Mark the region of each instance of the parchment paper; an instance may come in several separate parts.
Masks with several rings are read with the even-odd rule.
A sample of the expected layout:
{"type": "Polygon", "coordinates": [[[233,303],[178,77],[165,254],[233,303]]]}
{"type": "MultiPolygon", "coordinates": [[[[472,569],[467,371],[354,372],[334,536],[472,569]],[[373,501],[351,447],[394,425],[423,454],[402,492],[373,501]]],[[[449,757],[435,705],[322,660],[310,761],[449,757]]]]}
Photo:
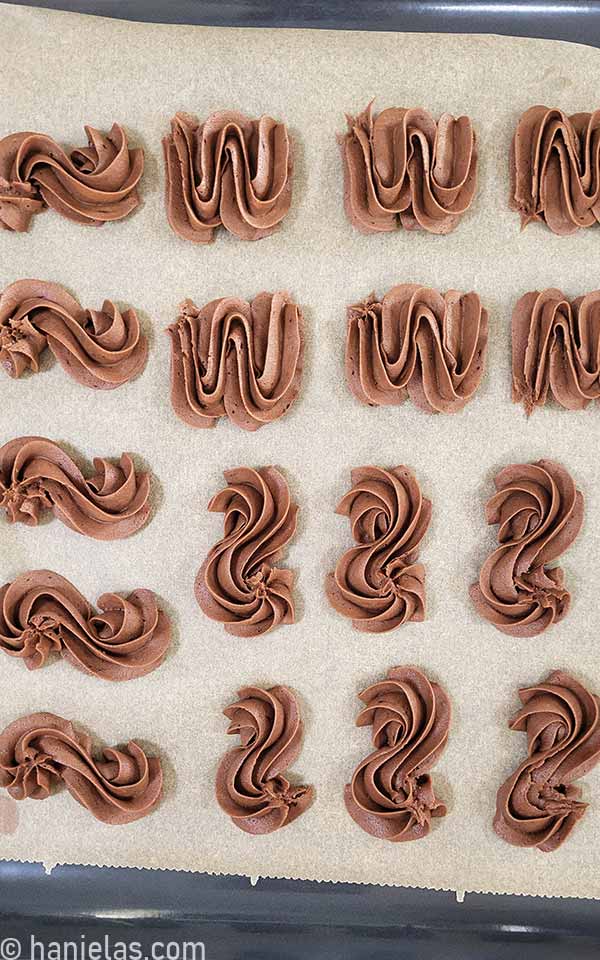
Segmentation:
{"type": "Polygon", "coordinates": [[[46,131],[65,144],[81,145],[84,121],[106,129],[117,119],[146,150],[142,208],[127,220],[95,230],[71,224],[50,211],[35,217],[28,235],[0,234],[0,286],[29,275],[63,283],[87,307],[99,307],[106,296],[139,310],[152,343],[147,369],[136,382],[106,394],[79,387],[47,358],[42,374],[15,381],[0,377],[0,440],[37,433],[66,443],[82,462],[131,450],[155,474],[155,516],[142,532],[128,540],[100,544],[77,535],[53,519],[34,530],[0,521],[1,583],[30,568],[49,567],[68,577],[93,603],[102,591],[149,587],[158,593],[176,628],[172,653],[158,671],[140,680],[115,685],[86,677],[60,661],[31,673],[20,662],[1,655],[0,728],[29,711],[49,710],[80,723],[108,745],[134,738],[161,751],[167,772],[165,800],[152,816],[121,829],[94,822],[65,792],[45,802],[18,804],[18,829],[0,837],[3,858],[147,867],[549,895],[600,896],[600,768],[584,777],[591,809],[561,850],[551,855],[506,846],[491,831],[496,789],[525,753],[525,736],[509,732],[506,721],[518,705],[516,690],[563,666],[600,693],[597,647],[600,504],[597,409],[572,414],[552,406],[527,419],[510,401],[510,316],[515,299],[528,290],[558,285],[571,298],[599,286],[600,227],[563,240],[537,225],[520,234],[518,217],[507,209],[509,143],[517,116],[535,102],[572,112],[597,108],[600,52],[566,43],[490,37],[149,26],[1,5],[3,84],[0,135],[26,129],[46,131]],[[262,289],[288,289],[303,307],[308,329],[303,393],[288,416],[252,436],[223,421],[214,431],[194,431],[175,418],[169,403],[169,345],[164,330],[187,295],[200,304],[223,294],[251,298],[262,289]],[[364,296],[406,281],[478,291],[491,314],[487,376],[475,398],[460,416],[426,416],[411,406],[371,409],[354,401],[342,377],[346,305],[364,296]],[[363,238],[345,220],[336,132],[375,95],[377,108],[402,104],[471,115],[480,151],[480,185],[473,208],[449,238],[403,232],[363,238]],[[198,247],[174,237],[163,210],[161,137],[178,108],[203,116],[223,107],[270,114],[289,123],[297,147],[293,209],[278,234],[257,243],[239,242],[222,232],[212,246],[198,247]],[[563,562],[574,605],[564,624],[529,642],[505,637],[477,618],[466,593],[494,542],[494,530],[485,526],[483,510],[496,470],[507,463],[544,457],[558,458],[570,469],[586,499],[586,525],[563,562]],[[455,706],[450,742],[434,773],[436,791],[450,808],[426,841],[396,845],[379,842],[362,832],[346,814],[341,793],[357,762],[370,750],[369,730],[355,728],[359,690],[399,663],[416,663],[446,687],[455,706]],[[299,529],[286,563],[297,571],[297,623],[256,640],[233,639],[202,615],[193,598],[193,580],[206,551],[221,534],[222,518],[204,509],[230,466],[272,464],[282,468],[301,507],[299,529]],[[411,466],[435,509],[421,555],[427,569],[428,620],[380,636],[361,635],[327,606],[322,579],[351,540],[349,526],[333,509],[350,482],[350,468],[369,463],[411,466]],[[255,839],[234,828],[212,799],[216,764],[231,743],[221,711],[245,683],[290,684],[301,696],[306,726],[303,751],[293,773],[316,786],[317,802],[297,823],[273,835],[255,839]]]}

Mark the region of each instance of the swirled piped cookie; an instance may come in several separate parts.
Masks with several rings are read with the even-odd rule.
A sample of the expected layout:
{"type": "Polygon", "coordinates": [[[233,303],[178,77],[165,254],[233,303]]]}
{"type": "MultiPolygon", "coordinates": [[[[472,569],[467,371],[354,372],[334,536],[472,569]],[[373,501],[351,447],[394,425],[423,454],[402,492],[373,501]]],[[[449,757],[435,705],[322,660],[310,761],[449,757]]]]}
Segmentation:
{"type": "Polygon", "coordinates": [[[241,744],[228,752],[220,762],[216,777],[216,798],[221,808],[238,828],[247,833],[257,835],[270,833],[293,822],[311,805],[314,799],[313,786],[292,785],[287,776],[287,768],[297,760],[300,752],[303,728],[297,697],[288,687],[279,685],[266,689],[256,686],[244,687],[238,691],[238,700],[223,710],[230,723],[227,734],[239,735],[241,744]]]}
{"type": "Polygon", "coordinates": [[[363,233],[394,231],[399,225],[408,230],[422,229],[433,234],[448,234],[454,229],[473,201],[477,179],[477,148],[471,120],[466,116],[456,117],[444,113],[437,122],[428,111],[421,108],[389,108],[374,116],[371,102],[364,111],[356,116],[347,115],[347,132],[339,138],[344,166],[344,193],[346,213],[352,224],[363,233]]]}
{"type": "Polygon", "coordinates": [[[366,832],[379,839],[398,842],[420,839],[429,833],[432,818],[443,817],[447,812],[445,804],[436,798],[430,772],[446,746],[451,716],[451,704],[443,688],[414,666],[399,666],[389,670],[386,678],[370,686],[359,694],[364,705],[356,721],[358,726],[371,726],[374,750],[358,764],[344,794],[346,807],[353,820],[366,832]]]}
{"type": "Polygon", "coordinates": [[[510,207],[520,214],[522,228],[535,220],[543,222],[555,234],[564,236],[594,225],[600,220],[600,179],[599,175],[600,141],[600,110],[568,116],[561,109],[537,105],[528,109],[518,121],[512,144],[510,165],[511,177],[510,207]]]}
{"type": "Polygon", "coordinates": [[[345,362],[347,382],[354,396],[361,402],[372,406],[400,404],[408,398],[418,407],[428,413],[457,413],[470,401],[480,384],[485,369],[488,335],[488,315],[477,294],[449,290],[445,294],[416,284],[402,284],[390,289],[380,301],[374,294],[347,308],[347,332],[345,362]]]}
{"type": "Polygon", "coordinates": [[[418,483],[412,472],[403,465],[388,470],[374,465],[352,469],[352,486],[339,503],[336,512],[348,517],[356,544],[345,552],[326,579],[326,591],[330,603],[337,612],[350,619],[357,630],[375,633],[388,631],[409,621],[423,621],[425,613],[425,568],[418,561],[419,548],[431,520],[431,502],[423,497],[418,483]]]}
{"type": "Polygon", "coordinates": [[[494,829],[502,839],[517,847],[534,847],[543,852],[552,852],[565,841],[579,820],[585,815],[588,804],[581,799],[582,788],[575,782],[596,766],[600,759],[600,698],[589,692],[583,684],[564,671],[555,669],[546,679],[518,691],[522,706],[510,722],[510,729],[527,733],[527,756],[498,790],[494,829]]]}
{"type": "Polygon", "coordinates": [[[210,550],[196,577],[195,593],[198,604],[208,617],[223,624],[227,632],[239,637],[253,637],[263,634],[280,625],[294,623],[294,609],[292,593],[294,574],[292,570],[278,567],[278,562],[296,530],[298,506],[292,501],[287,481],[277,468],[269,466],[258,469],[243,467],[225,471],[226,486],[210,500],[208,510],[224,513],[224,535],[210,550]]]}
{"type": "Polygon", "coordinates": [[[119,220],[129,215],[139,204],[137,187],[144,170],[144,151],[140,148],[130,148],[125,130],[116,122],[107,135],[89,125],[85,127],[89,145],[66,152],[53,138],[44,134],[25,132],[11,134],[0,140],[0,228],[17,232],[27,232],[32,217],[48,206],[67,219],[84,225],[99,226],[107,222],[119,220]]]}
{"type": "Polygon", "coordinates": [[[166,205],[169,224],[178,237],[197,243],[211,243],[215,230],[222,227],[238,238],[244,240],[257,240],[270,235],[276,230],[288,212],[291,203],[292,153],[287,126],[267,116],[252,119],[232,110],[212,114],[203,123],[185,113],[177,113],[171,121],[171,131],[163,140],[166,176],[166,205]]]}
{"type": "Polygon", "coordinates": [[[486,504],[486,522],[498,526],[498,545],[482,566],[478,582],[471,586],[470,595],[478,613],[500,631],[514,637],[533,637],[563,619],[570,607],[570,594],[565,585],[563,568],[548,566],[568,549],[578,535],[583,522],[584,510],[583,497],[569,473],[561,464],[550,460],[541,460],[535,463],[510,465],[501,470],[495,478],[496,492],[486,504]]]}

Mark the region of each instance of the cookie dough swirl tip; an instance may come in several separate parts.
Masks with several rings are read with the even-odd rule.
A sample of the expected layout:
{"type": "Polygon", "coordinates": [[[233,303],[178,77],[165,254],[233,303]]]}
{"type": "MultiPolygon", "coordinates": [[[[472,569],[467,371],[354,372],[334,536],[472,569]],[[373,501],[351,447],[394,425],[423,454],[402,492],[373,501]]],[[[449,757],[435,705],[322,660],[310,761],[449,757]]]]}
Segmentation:
{"type": "Polygon", "coordinates": [[[74,728],[71,722],[51,713],[35,713],[14,721],[0,735],[0,787],[5,787],[12,798],[19,801],[27,799],[46,800],[62,783],[76,801],[86,808],[96,819],[111,825],[128,824],[151,813],[159,803],[162,793],[163,777],[160,759],[148,756],[136,741],[129,741],[126,746],[104,748],[102,759],[95,759],[90,737],[74,728]]]}
{"type": "Polygon", "coordinates": [[[303,727],[297,700],[293,692],[285,686],[277,686],[267,689],[251,686],[238,690],[239,700],[226,708],[223,713],[231,721],[227,733],[240,736],[241,745],[228,752],[221,761],[216,775],[216,798],[221,808],[238,828],[249,834],[268,834],[293,822],[312,804],[314,797],[313,786],[293,786],[285,775],[287,768],[295,762],[300,753],[303,727]]]}
{"type": "Polygon", "coordinates": [[[431,819],[446,815],[446,806],[436,798],[430,773],[446,746],[451,716],[451,705],[446,693],[439,684],[432,682],[415,666],[404,666],[391,668],[386,679],[371,685],[359,695],[365,705],[356,720],[357,726],[371,726],[374,751],[360,762],[344,792],[345,805],[350,816],[363,830],[376,838],[396,842],[415,840],[425,837],[430,831],[431,819]]]}

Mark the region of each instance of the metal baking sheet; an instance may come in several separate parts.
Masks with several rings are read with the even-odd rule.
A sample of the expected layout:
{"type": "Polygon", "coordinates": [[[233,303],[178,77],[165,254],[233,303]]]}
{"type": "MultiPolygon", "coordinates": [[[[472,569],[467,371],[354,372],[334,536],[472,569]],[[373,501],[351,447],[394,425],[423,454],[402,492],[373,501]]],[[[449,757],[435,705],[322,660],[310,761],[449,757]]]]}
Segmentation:
{"type": "MultiPolygon", "coordinates": [[[[600,901],[552,900],[523,897],[469,895],[459,904],[454,894],[422,890],[291,881],[262,880],[254,887],[247,879],[155,871],[59,867],[48,878],[40,865],[0,863],[0,960],[8,937],[19,942],[19,952],[7,955],[5,960],[19,960],[32,955],[31,935],[45,943],[58,939],[100,940],[108,934],[105,955],[110,952],[110,941],[141,941],[144,951],[156,942],[203,942],[205,957],[329,957],[507,957],[515,954],[549,958],[566,956],[597,957],[600,951],[600,901]]],[[[553,38],[600,45],[600,7],[599,3],[463,3],[361,2],[283,3],[192,0],[82,0],[76,2],[39,0],[31,5],[146,21],[219,25],[490,33],[553,38]]]]}

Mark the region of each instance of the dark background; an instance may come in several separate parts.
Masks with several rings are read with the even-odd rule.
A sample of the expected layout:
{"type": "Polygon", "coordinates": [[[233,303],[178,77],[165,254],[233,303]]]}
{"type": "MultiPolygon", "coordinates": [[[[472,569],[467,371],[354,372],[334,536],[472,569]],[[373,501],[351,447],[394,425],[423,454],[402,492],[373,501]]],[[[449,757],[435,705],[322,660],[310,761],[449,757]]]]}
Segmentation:
{"type": "Polygon", "coordinates": [[[104,16],[151,22],[182,23],[222,26],[287,27],[469,33],[492,33],[561,39],[597,45],[599,40],[599,2],[578,2],[574,0],[507,2],[473,0],[469,2],[394,0],[271,0],[24,0],[30,6],[93,13],[104,16]]]}
{"type": "MultiPolygon", "coordinates": [[[[600,901],[467,894],[460,904],[453,893],[364,885],[262,880],[254,887],[247,878],[145,870],[59,867],[48,878],[39,864],[0,863],[0,960],[29,960],[31,933],[40,941],[98,939],[108,935],[112,941],[139,941],[147,954],[153,941],[204,941],[206,960],[382,960],[424,958],[499,960],[506,958],[600,958],[600,901]],[[2,957],[2,937],[14,937],[22,941],[21,957],[2,957]]],[[[600,46],[600,2],[404,2],[397,0],[298,0],[294,3],[257,0],[30,0],[29,6],[69,10],[134,20],[226,26],[269,26],[380,30],[493,33],[562,39],[600,46]]],[[[5,84],[10,81],[0,58],[0,76],[5,84]]]]}

